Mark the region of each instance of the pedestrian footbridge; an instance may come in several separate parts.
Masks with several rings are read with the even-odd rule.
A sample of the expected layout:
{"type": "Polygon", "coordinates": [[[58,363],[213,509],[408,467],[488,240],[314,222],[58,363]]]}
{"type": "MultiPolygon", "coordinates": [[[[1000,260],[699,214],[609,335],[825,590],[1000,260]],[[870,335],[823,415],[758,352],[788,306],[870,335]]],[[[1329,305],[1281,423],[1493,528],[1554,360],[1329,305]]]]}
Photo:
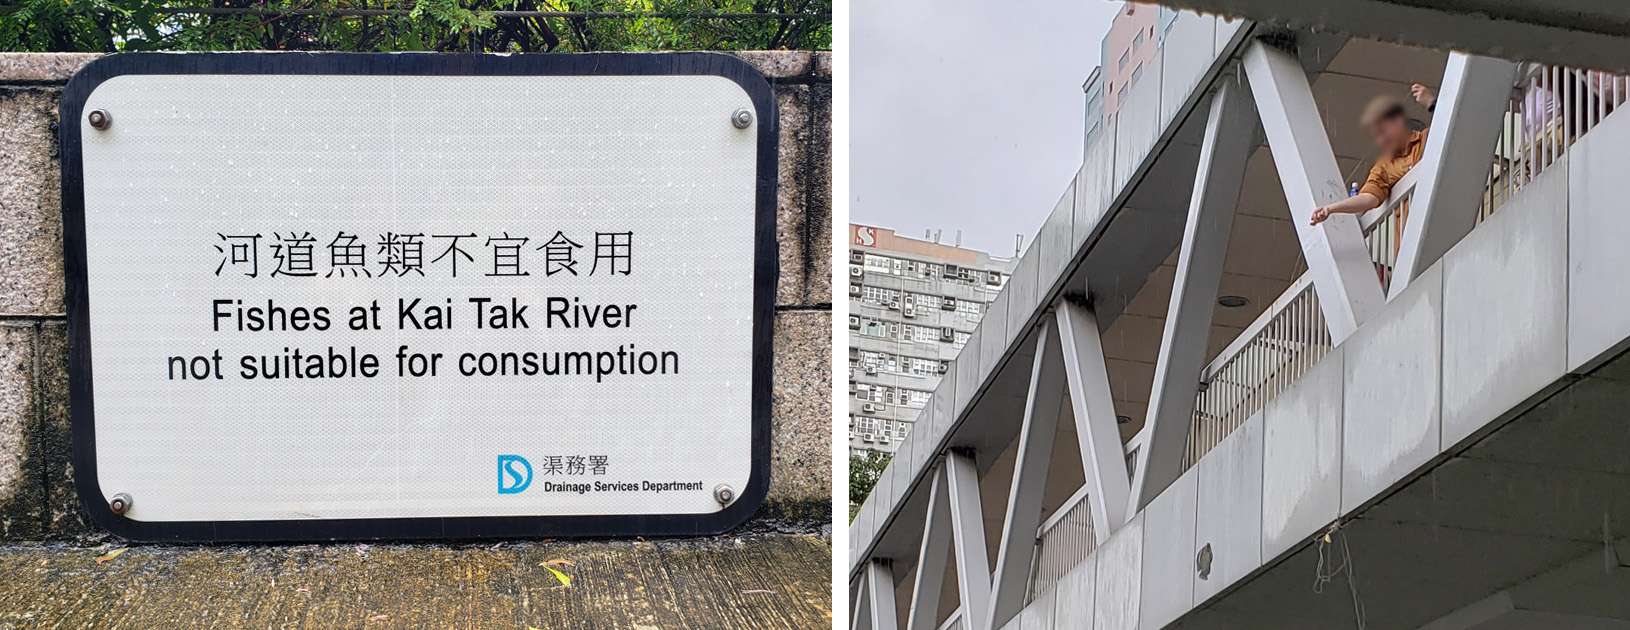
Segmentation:
{"type": "Polygon", "coordinates": [[[877,629],[1386,628],[1630,628],[1630,357],[1619,356],[1630,341],[1630,209],[1624,192],[1630,171],[1630,82],[1621,76],[1275,28],[1190,13],[1163,22],[1163,49],[1086,144],[1085,161],[851,526],[852,627],[877,629]],[[1404,93],[1413,81],[1439,86],[1436,112],[1414,112],[1430,129],[1424,157],[1380,209],[1309,225],[1310,210],[1345,196],[1348,181],[1361,180],[1371,152],[1354,123],[1363,104],[1377,92],[1404,93]]]}

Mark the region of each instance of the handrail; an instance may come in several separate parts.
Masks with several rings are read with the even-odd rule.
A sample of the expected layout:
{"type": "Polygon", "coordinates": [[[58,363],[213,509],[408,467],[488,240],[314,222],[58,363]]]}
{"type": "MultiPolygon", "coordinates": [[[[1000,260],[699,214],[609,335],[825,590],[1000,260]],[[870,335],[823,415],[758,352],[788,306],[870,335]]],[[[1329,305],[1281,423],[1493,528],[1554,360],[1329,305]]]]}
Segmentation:
{"type": "MultiPolygon", "coordinates": [[[[1224,365],[1241,351],[1286,307],[1311,284],[1311,275],[1305,272],[1299,276],[1250,324],[1202,370],[1200,381],[1209,384],[1224,365]]],[[[1394,186],[1388,199],[1379,206],[1359,215],[1359,223],[1362,231],[1367,235],[1392,215],[1398,207],[1407,201],[1413,193],[1418,183],[1422,169],[1410,169],[1394,186]]]]}
{"type": "Polygon", "coordinates": [[[1072,495],[1060,504],[1053,514],[1038,527],[1037,538],[1041,538],[1069,513],[1076,506],[1088,497],[1088,487],[1084,485],[1072,495]]]}
{"type": "Polygon", "coordinates": [[[1416,168],[1412,168],[1395,183],[1388,198],[1380,205],[1360,215],[1360,227],[1362,232],[1367,235],[1395,212],[1397,208],[1408,200],[1416,188],[1422,172],[1436,167],[1419,168],[1425,164],[1419,164],[1416,168]]]}
{"type": "Polygon", "coordinates": [[[1209,384],[1228,362],[1237,355],[1248,345],[1300,294],[1310,287],[1312,279],[1310,274],[1304,273],[1295,280],[1250,324],[1201,371],[1200,383],[1209,384]]]}

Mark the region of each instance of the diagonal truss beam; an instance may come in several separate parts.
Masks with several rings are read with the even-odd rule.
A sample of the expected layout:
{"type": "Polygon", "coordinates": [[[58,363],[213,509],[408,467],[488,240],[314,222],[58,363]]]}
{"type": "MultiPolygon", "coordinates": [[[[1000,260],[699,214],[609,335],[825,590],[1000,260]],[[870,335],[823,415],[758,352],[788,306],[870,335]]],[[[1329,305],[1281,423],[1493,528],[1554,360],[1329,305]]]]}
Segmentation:
{"type": "Polygon", "coordinates": [[[852,611],[851,615],[850,630],[871,630],[869,601],[867,597],[867,584],[868,572],[863,571],[851,587],[850,591],[852,611]]]}
{"type": "Polygon", "coordinates": [[[897,630],[897,609],[895,603],[895,585],[891,566],[886,560],[873,559],[868,562],[866,574],[866,599],[869,604],[870,615],[869,626],[872,630],[897,630]]]}
{"type": "Polygon", "coordinates": [[[908,610],[907,630],[935,630],[940,596],[951,548],[951,513],[944,467],[932,475],[925,521],[912,595],[908,610]]]}
{"type": "Polygon", "coordinates": [[[1098,323],[1090,308],[1062,301],[1055,307],[1056,327],[1079,445],[1097,544],[1101,546],[1126,520],[1130,490],[1125,458],[1108,378],[1098,323]]]}
{"type": "Polygon", "coordinates": [[[1424,270],[1434,263],[1474,227],[1495,148],[1506,125],[1503,119],[1517,71],[1516,62],[1452,52],[1449,58],[1421,160],[1415,168],[1421,172],[1410,205],[1409,219],[1405,224],[1388,298],[1397,296],[1424,270]]]}
{"type": "Polygon", "coordinates": [[[1243,182],[1246,162],[1254,146],[1257,126],[1254,112],[1244,89],[1236,83],[1224,80],[1212,97],[1166,319],[1144,429],[1148,436],[1147,445],[1138,452],[1129,513],[1139,511],[1182,473],[1182,456],[1187,442],[1200,376],[1205,364],[1212,318],[1224,267],[1235,210],[1243,182]]]}
{"type": "Polygon", "coordinates": [[[1301,246],[1333,343],[1338,345],[1384,305],[1384,298],[1360,228],[1357,215],[1337,214],[1315,226],[1309,224],[1313,209],[1345,198],[1346,192],[1338,166],[1302,66],[1292,54],[1255,41],[1247,47],[1242,60],[1301,246]]]}
{"type": "Polygon", "coordinates": [[[999,627],[1022,609],[1028,578],[1036,548],[1036,535],[1041,519],[1041,504],[1065,388],[1062,358],[1054,323],[1043,319],[1045,328],[1037,338],[1025,410],[1020,431],[1017,454],[992,584],[991,605],[979,617],[980,628],[986,630],[999,627]]]}
{"type": "MultiPolygon", "coordinates": [[[[978,484],[977,470],[972,456],[952,450],[945,458],[944,467],[946,493],[952,534],[951,539],[958,578],[958,596],[964,620],[963,626],[969,630],[983,630],[977,624],[983,621],[983,615],[966,613],[968,611],[985,611],[990,600],[990,585],[983,516],[978,484]]],[[[931,596],[938,597],[937,589],[931,596]]]]}

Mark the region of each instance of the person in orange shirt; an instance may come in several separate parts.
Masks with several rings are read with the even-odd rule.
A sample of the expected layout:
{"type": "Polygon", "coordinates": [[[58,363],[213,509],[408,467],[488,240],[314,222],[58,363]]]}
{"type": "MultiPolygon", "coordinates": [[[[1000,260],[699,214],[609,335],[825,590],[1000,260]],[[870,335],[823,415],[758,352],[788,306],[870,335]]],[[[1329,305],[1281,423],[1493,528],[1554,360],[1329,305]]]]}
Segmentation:
{"type": "MultiPolygon", "coordinates": [[[[1316,225],[1337,213],[1359,214],[1380,206],[1390,195],[1393,187],[1421,158],[1427,131],[1411,129],[1404,103],[1399,99],[1390,95],[1380,95],[1371,100],[1360,117],[1360,123],[1381,152],[1357,195],[1313,210],[1310,223],[1316,225]]],[[[1430,111],[1435,105],[1436,96],[1430,88],[1418,83],[1411,86],[1411,95],[1430,111]]]]}

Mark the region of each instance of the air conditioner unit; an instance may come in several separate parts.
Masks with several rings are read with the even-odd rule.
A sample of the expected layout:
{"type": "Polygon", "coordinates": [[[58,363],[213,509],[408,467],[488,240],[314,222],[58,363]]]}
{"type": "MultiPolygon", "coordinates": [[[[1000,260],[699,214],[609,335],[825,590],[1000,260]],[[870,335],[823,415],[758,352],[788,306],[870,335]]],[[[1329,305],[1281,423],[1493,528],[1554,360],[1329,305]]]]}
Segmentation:
{"type": "Polygon", "coordinates": [[[874,434],[870,433],[862,433],[861,436],[863,441],[869,443],[875,442],[875,438],[874,434]]]}
{"type": "Polygon", "coordinates": [[[856,251],[851,251],[849,254],[849,261],[853,264],[862,264],[864,261],[864,253],[856,251]]]}
{"type": "Polygon", "coordinates": [[[901,302],[897,300],[893,300],[889,302],[889,303],[887,308],[891,310],[901,310],[901,302]]]}
{"type": "Polygon", "coordinates": [[[953,279],[959,276],[959,266],[947,264],[943,266],[942,277],[949,279],[953,279]]]}
{"type": "Polygon", "coordinates": [[[852,315],[848,317],[848,325],[849,329],[854,330],[858,330],[861,326],[861,322],[860,317],[852,315]]]}
{"type": "Polygon", "coordinates": [[[955,335],[953,329],[949,327],[942,327],[940,333],[940,339],[947,342],[954,341],[955,335]]]}
{"type": "Polygon", "coordinates": [[[916,305],[916,298],[914,294],[907,293],[903,296],[904,304],[909,307],[916,305]]]}
{"type": "Polygon", "coordinates": [[[878,405],[871,403],[864,403],[862,406],[862,411],[872,413],[879,412],[878,405]]]}
{"type": "Polygon", "coordinates": [[[849,273],[851,277],[863,277],[863,269],[858,266],[849,266],[849,273]]]}
{"type": "Polygon", "coordinates": [[[987,285],[996,286],[1000,285],[1002,276],[1000,272],[993,271],[988,273],[986,280],[987,285]]]}
{"type": "Polygon", "coordinates": [[[908,304],[903,311],[905,317],[910,318],[914,318],[916,315],[916,310],[914,305],[910,305],[908,304]]]}
{"type": "Polygon", "coordinates": [[[957,303],[956,298],[948,297],[943,297],[941,303],[941,309],[947,311],[957,311],[957,303]]]}
{"type": "Polygon", "coordinates": [[[857,384],[852,381],[848,382],[848,391],[851,393],[855,393],[857,390],[857,384]]]}
{"type": "Polygon", "coordinates": [[[864,372],[869,375],[876,375],[878,372],[878,368],[874,365],[868,365],[864,367],[864,372]]]}
{"type": "Polygon", "coordinates": [[[879,444],[888,445],[892,443],[892,438],[887,435],[882,435],[878,440],[879,444]]]}
{"type": "Polygon", "coordinates": [[[862,287],[858,284],[851,283],[849,286],[849,297],[858,297],[862,295],[862,287]]]}
{"type": "Polygon", "coordinates": [[[950,361],[940,361],[938,369],[938,373],[942,375],[948,373],[950,361]]]}

